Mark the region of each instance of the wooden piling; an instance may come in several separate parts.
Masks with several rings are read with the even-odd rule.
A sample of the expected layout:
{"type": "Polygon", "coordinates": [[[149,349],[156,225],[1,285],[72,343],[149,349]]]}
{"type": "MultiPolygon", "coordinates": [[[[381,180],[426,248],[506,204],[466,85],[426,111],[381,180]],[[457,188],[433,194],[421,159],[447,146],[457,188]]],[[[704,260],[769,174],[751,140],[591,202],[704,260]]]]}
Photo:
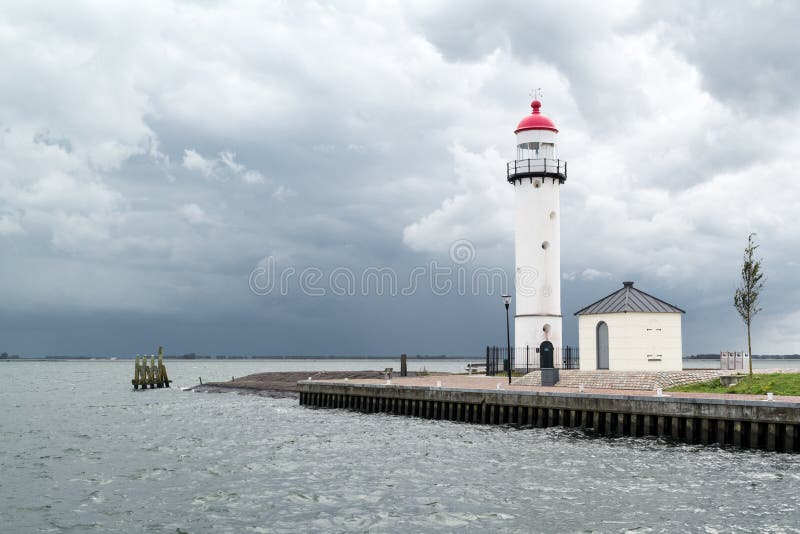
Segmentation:
{"type": "Polygon", "coordinates": [[[724,420],[718,420],[717,423],[716,437],[716,441],[719,445],[723,446],[732,444],[728,441],[727,422],[724,420]]]}
{"type": "Polygon", "coordinates": [[[640,437],[639,422],[639,416],[636,414],[629,414],[629,435],[632,437],[640,437]]]}
{"type": "Polygon", "coordinates": [[[700,420],[700,426],[699,433],[700,443],[704,445],[708,445],[710,441],[710,433],[711,435],[710,427],[710,423],[708,419],[704,418],[700,420]]]}
{"type": "MultiPolygon", "coordinates": [[[[683,413],[664,405],[664,401],[653,402],[645,400],[629,402],[625,399],[608,399],[599,395],[596,401],[588,396],[580,395],[580,407],[575,405],[574,396],[564,395],[560,401],[558,395],[540,396],[489,391],[485,393],[444,391],[435,389],[357,387],[354,391],[350,385],[314,385],[300,382],[299,403],[304,406],[351,409],[471,423],[545,427],[555,426],[591,428],[599,435],[636,437],[652,435],[667,436],[690,443],[729,445],[781,452],[798,452],[798,431],[797,412],[786,411],[790,406],[750,403],[736,401],[704,404],[702,414],[698,418],[697,400],[687,401],[675,400],[666,402],[687,405],[683,413]]],[[[144,358],[136,368],[142,374],[144,367],[158,369],[152,357],[149,362],[144,358]]]]}
{"type": "Polygon", "coordinates": [[[771,451],[775,451],[777,442],[777,425],[774,423],[768,423],[766,426],[766,450],[771,451]]]}
{"type": "Polygon", "coordinates": [[[749,447],[753,449],[758,449],[760,444],[761,430],[761,424],[757,422],[750,422],[749,429],[749,447]]]}

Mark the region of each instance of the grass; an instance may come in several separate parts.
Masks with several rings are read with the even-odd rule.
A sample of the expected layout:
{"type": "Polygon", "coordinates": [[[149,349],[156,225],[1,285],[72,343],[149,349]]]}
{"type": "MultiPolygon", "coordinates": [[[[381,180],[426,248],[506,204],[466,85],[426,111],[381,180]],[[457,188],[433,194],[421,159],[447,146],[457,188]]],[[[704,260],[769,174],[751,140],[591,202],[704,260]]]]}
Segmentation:
{"type": "Polygon", "coordinates": [[[735,385],[727,387],[721,385],[719,378],[710,381],[673,387],[669,391],[718,393],[747,394],[758,394],[762,395],[772,391],[775,395],[794,396],[800,396],[800,373],[776,373],[772,374],[756,374],[751,377],[744,377],[735,385]]]}

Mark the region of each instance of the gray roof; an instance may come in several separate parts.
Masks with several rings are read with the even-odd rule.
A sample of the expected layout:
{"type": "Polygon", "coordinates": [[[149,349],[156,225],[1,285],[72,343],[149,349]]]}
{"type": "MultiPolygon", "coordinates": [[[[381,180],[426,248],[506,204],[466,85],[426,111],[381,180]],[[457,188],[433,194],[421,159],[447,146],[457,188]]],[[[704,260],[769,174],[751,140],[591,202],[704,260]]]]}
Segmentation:
{"type": "Polygon", "coordinates": [[[633,287],[633,282],[623,282],[623,288],[578,311],[574,315],[581,315],[611,313],[639,312],[650,313],[685,313],[683,310],[633,287]]]}

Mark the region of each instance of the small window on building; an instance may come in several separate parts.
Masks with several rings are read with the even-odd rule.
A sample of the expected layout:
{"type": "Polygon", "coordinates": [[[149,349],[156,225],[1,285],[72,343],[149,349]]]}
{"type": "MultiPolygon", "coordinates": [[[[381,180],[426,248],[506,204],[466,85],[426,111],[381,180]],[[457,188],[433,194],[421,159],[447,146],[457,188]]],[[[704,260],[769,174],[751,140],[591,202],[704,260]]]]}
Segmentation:
{"type": "Polygon", "coordinates": [[[542,249],[546,250],[548,249],[550,245],[548,241],[544,241],[541,246],[542,246],[542,249]]]}

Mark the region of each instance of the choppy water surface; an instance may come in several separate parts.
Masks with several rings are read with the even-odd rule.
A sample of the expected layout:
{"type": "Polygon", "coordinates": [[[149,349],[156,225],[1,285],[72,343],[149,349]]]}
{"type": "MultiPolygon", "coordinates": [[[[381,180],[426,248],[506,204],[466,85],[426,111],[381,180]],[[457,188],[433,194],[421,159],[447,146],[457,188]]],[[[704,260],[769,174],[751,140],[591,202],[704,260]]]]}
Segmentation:
{"type": "MultiPolygon", "coordinates": [[[[37,363],[0,363],[0,532],[156,531],[161,532],[448,531],[753,531],[800,532],[800,457],[760,452],[734,452],[639,439],[606,440],[564,430],[520,430],[298,407],[296,400],[243,395],[182,392],[175,388],[134,393],[129,386],[131,362],[37,363]]],[[[170,362],[169,369],[177,385],[196,383],[197,375],[215,379],[274,369],[269,362],[170,362]]]]}

